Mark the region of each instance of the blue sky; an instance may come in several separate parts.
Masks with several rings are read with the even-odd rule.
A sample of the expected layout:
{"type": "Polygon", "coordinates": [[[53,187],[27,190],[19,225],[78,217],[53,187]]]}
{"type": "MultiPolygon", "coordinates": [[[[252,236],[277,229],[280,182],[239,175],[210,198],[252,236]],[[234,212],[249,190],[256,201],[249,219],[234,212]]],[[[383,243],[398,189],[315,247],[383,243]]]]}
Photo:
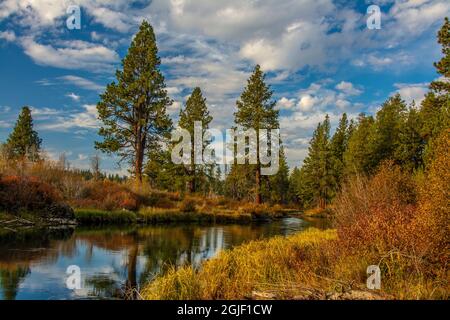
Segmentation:
{"type": "MultiPolygon", "coordinates": [[[[133,36],[142,20],[147,19],[155,29],[168,91],[175,102],[169,111],[175,122],[180,108],[193,88],[199,85],[204,92],[214,120],[211,126],[223,129],[231,127],[236,102],[254,65],[258,62],[267,73],[267,80],[272,86],[280,113],[281,132],[290,166],[300,165],[306,153],[308,142],[316,125],[328,113],[334,126],[344,111],[354,118],[360,112],[373,113],[392,93],[399,92],[406,101],[419,103],[427,89],[428,83],[438,77],[432,65],[441,55],[436,39],[436,32],[450,12],[450,2],[445,0],[391,0],[369,1],[317,0],[138,0],[132,1],[78,0],[3,0],[0,4],[0,141],[5,141],[23,104],[32,107],[36,128],[43,139],[43,146],[50,158],[55,159],[64,151],[72,165],[81,168],[89,168],[89,157],[95,153],[93,143],[97,138],[96,102],[106,84],[114,80],[114,70],[118,68],[133,36]],[[67,9],[72,3],[81,6],[81,30],[70,30],[66,27],[67,9]],[[372,3],[381,7],[381,30],[370,30],[366,27],[367,9],[372,3]]],[[[103,169],[112,172],[126,170],[116,166],[113,158],[103,155],[103,169]]]]}

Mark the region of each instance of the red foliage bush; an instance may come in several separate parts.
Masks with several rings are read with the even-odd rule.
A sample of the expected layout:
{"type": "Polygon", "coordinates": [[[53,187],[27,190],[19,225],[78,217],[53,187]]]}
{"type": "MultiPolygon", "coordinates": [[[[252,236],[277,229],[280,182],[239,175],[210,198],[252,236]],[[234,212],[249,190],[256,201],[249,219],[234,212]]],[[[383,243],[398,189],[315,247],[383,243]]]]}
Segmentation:
{"type": "Polygon", "coordinates": [[[420,247],[416,237],[414,220],[417,214],[416,197],[416,189],[413,179],[407,174],[402,172],[400,168],[389,162],[383,165],[374,177],[370,178],[362,177],[356,177],[345,185],[342,191],[335,201],[336,222],[341,245],[351,250],[363,250],[368,248],[378,253],[384,253],[394,249],[409,252],[416,250],[420,247]]]}
{"type": "Polygon", "coordinates": [[[110,210],[124,209],[136,211],[142,203],[142,197],[132,191],[125,185],[109,181],[92,181],[85,184],[83,190],[79,198],[72,201],[72,204],[78,207],[102,209],[112,211],[110,210]]]}
{"type": "Polygon", "coordinates": [[[61,196],[57,190],[52,186],[33,177],[6,176],[4,177],[0,177],[0,209],[10,212],[17,212],[21,210],[32,212],[44,210],[52,205],[59,202],[61,200],[61,196]]]}

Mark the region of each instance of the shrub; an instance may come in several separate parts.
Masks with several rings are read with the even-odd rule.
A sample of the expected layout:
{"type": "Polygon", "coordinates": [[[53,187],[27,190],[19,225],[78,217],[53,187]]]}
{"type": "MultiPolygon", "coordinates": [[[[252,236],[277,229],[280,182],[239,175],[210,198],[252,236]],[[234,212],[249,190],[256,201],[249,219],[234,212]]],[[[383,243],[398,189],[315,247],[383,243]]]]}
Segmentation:
{"type": "Polygon", "coordinates": [[[124,209],[134,211],[138,209],[142,202],[142,200],[140,196],[129,189],[127,185],[108,181],[86,181],[84,187],[78,198],[71,201],[77,207],[92,207],[108,211],[124,209]]]}
{"type": "Polygon", "coordinates": [[[426,231],[419,234],[422,242],[429,243],[430,257],[434,257],[433,261],[443,263],[449,260],[450,226],[449,220],[450,212],[450,156],[449,152],[450,148],[450,130],[444,130],[437,138],[434,144],[433,157],[425,176],[419,183],[419,214],[416,222],[418,228],[422,228],[426,231]]]}
{"type": "Polygon", "coordinates": [[[446,297],[445,287],[448,282],[446,264],[448,260],[448,198],[449,174],[445,172],[450,164],[445,151],[436,167],[431,166],[430,172],[426,174],[428,181],[418,191],[414,179],[401,171],[399,167],[389,162],[382,165],[373,178],[357,176],[345,185],[335,201],[335,221],[338,233],[337,250],[340,256],[335,264],[335,276],[342,276],[342,270],[352,270],[348,274],[359,280],[358,275],[364,274],[363,266],[349,265],[352,260],[380,266],[382,274],[385,291],[395,294],[397,298],[421,298],[446,297]],[[419,199],[419,205],[415,202],[419,199]]]}
{"type": "Polygon", "coordinates": [[[196,204],[194,200],[190,198],[185,198],[181,203],[179,207],[180,211],[183,212],[187,213],[190,212],[196,212],[196,204]]]}
{"type": "Polygon", "coordinates": [[[342,191],[338,196],[335,202],[335,217],[341,244],[350,249],[358,251],[369,247],[377,253],[385,253],[393,249],[411,249],[417,245],[411,236],[410,229],[417,210],[414,205],[415,193],[414,182],[411,177],[401,171],[399,167],[388,162],[381,166],[377,174],[372,178],[359,176],[355,177],[344,185],[342,191]]]}
{"type": "Polygon", "coordinates": [[[61,197],[57,190],[48,184],[40,181],[34,177],[5,176],[0,178],[0,209],[5,211],[12,212],[26,211],[31,212],[42,212],[46,210],[50,207],[57,204],[61,199],[61,197]]]}

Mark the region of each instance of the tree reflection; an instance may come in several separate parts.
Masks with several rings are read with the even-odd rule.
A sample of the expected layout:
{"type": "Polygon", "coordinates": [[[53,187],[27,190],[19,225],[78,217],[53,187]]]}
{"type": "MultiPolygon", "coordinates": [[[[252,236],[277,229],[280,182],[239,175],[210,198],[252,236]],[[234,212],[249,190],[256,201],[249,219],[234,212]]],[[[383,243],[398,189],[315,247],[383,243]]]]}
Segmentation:
{"type": "Polygon", "coordinates": [[[3,300],[15,300],[18,292],[18,288],[22,280],[30,273],[30,269],[26,266],[18,266],[17,268],[11,269],[0,269],[0,287],[2,288],[3,296],[3,300]]]}

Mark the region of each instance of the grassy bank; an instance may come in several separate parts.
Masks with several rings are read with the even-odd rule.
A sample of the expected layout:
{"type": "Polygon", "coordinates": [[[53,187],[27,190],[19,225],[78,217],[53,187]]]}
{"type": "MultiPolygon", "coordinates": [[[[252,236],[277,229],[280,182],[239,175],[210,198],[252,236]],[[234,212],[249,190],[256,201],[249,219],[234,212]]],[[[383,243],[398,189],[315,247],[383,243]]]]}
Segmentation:
{"type": "Polygon", "coordinates": [[[314,261],[316,271],[327,266],[318,264],[321,260],[321,252],[320,247],[323,242],[331,241],[336,238],[336,230],[320,231],[316,229],[311,229],[301,233],[286,238],[280,237],[275,237],[269,240],[253,241],[230,250],[223,251],[215,258],[205,262],[199,272],[188,266],[177,269],[172,269],[165,275],[159,278],[142,290],[141,295],[146,299],[243,299],[251,296],[253,291],[270,292],[276,290],[279,298],[289,298],[296,295],[300,295],[308,285],[312,285],[320,279],[311,276],[310,265],[314,261]],[[306,284],[303,288],[297,285],[301,283],[306,284]],[[309,262],[308,268],[305,263],[309,262]]]}
{"type": "Polygon", "coordinates": [[[183,212],[178,209],[145,208],[141,210],[137,214],[139,221],[146,223],[159,223],[182,222],[197,222],[220,223],[249,223],[253,220],[251,214],[243,212],[238,212],[230,210],[224,210],[220,212],[213,210],[210,212],[183,212]]]}
{"type": "Polygon", "coordinates": [[[230,210],[220,210],[222,211],[213,210],[210,212],[183,212],[178,209],[172,209],[154,208],[144,208],[137,212],[123,210],[109,211],[94,209],[76,209],[75,214],[77,221],[80,225],[130,224],[138,223],[145,224],[168,223],[186,222],[199,223],[249,223],[257,219],[249,213],[230,210]]]}
{"type": "Polygon", "coordinates": [[[116,224],[129,224],[136,223],[137,219],[136,213],[130,211],[124,210],[111,211],[107,211],[95,209],[75,209],[75,215],[77,222],[82,225],[93,225],[116,224]]]}

